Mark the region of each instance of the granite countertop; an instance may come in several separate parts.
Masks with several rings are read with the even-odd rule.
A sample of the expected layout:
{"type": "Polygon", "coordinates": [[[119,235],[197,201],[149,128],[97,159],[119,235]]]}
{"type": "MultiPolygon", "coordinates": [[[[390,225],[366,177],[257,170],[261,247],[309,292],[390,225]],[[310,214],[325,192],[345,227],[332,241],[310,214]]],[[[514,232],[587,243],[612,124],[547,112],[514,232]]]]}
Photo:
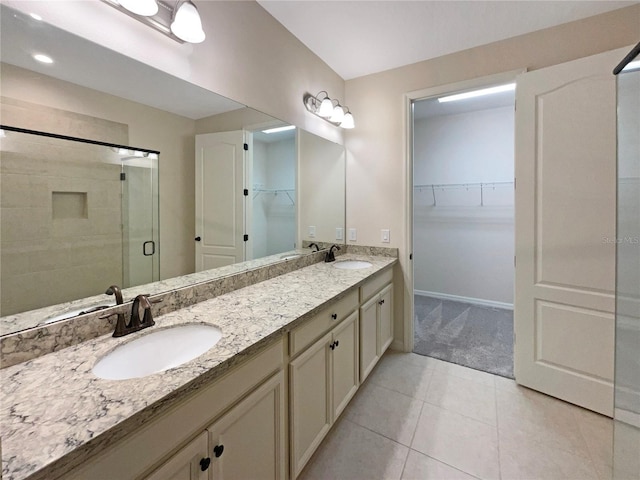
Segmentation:
{"type": "Polygon", "coordinates": [[[216,378],[241,361],[277,339],[293,327],[351,288],[359,285],[372,275],[395,263],[397,258],[348,254],[338,258],[370,261],[374,266],[359,270],[342,270],[323,262],[157,317],[155,327],[117,339],[107,335],[16,365],[0,370],[2,398],[0,409],[0,422],[2,458],[2,479],[9,480],[55,478],[79,463],[81,459],[119,440],[153,416],[179,401],[187,394],[216,378]],[[91,370],[96,361],[117,346],[158,329],[185,323],[199,323],[215,325],[223,331],[222,339],[206,353],[182,366],[142,378],[114,381],[98,379],[91,370]]]}

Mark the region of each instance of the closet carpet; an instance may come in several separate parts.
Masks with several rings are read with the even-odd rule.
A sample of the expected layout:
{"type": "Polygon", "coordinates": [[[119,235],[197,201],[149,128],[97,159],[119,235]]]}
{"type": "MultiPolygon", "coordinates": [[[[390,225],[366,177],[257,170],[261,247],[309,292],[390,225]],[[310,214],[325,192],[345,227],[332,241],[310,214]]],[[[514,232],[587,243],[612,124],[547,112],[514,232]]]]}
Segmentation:
{"type": "Polygon", "coordinates": [[[414,353],[428,356],[513,379],[513,311],[423,296],[415,295],[415,334],[414,353]]]}

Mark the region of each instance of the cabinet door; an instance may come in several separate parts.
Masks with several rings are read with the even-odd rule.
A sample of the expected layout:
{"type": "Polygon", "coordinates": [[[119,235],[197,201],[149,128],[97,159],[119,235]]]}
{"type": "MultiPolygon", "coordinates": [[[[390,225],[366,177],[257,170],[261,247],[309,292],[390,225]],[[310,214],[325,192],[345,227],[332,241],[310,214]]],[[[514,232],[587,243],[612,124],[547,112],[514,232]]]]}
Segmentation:
{"type": "Polygon", "coordinates": [[[209,464],[211,461],[207,452],[207,436],[206,432],[202,432],[199,436],[180,450],[165,463],[145,479],[148,480],[206,480],[208,477],[209,464]]]}
{"type": "Polygon", "coordinates": [[[358,345],[359,341],[358,334],[358,311],[354,312],[337,327],[333,330],[332,369],[332,403],[333,413],[332,422],[334,422],[347,405],[350,400],[355,394],[359,385],[359,363],[358,354],[359,350],[358,345]]]}
{"type": "Polygon", "coordinates": [[[290,363],[290,392],[291,470],[291,477],[296,478],[328,431],[331,425],[331,390],[330,351],[329,346],[332,341],[332,334],[328,333],[290,363]]]}
{"type": "Polygon", "coordinates": [[[378,341],[378,355],[381,356],[393,341],[393,284],[390,284],[382,290],[378,296],[378,320],[379,326],[378,330],[379,334],[378,341]]]}
{"type": "Polygon", "coordinates": [[[212,461],[212,479],[219,480],[268,480],[285,479],[284,418],[284,388],[283,375],[281,371],[237,405],[207,429],[209,433],[209,455],[212,461]]]}
{"type": "Polygon", "coordinates": [[[380,358],[378,351],[378,323],[377,318],[378,296],[376,295],[360,307],[359,324],[360,346],[360,381],[363,382],[369,374],[380,358]]]}

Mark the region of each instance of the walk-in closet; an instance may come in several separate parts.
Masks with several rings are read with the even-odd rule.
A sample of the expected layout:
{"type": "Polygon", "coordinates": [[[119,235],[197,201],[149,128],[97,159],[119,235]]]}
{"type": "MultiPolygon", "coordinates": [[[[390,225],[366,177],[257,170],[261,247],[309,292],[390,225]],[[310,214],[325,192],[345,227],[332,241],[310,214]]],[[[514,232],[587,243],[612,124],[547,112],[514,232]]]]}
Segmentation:
{"type": "Polygon", "coordinates": [[[500,92],[468,98],[445,97],[431,98],[414,102],[413,121],[413,188],[414,330],[414,352],[508,377],[513,377],[514,226],[514,85],[500,92]]]}

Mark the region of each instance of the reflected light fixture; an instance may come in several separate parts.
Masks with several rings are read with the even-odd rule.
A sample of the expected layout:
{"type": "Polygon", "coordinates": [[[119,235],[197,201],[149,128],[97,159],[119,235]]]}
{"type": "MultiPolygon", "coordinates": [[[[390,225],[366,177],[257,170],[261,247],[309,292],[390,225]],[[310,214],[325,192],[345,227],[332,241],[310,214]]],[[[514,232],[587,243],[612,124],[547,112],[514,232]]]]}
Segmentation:
{"type": "Polygon", "coordinates": [[[173,34],[186,42],[193,43],[200,43],[204,40],[206,36],[202,28],[201,18],[195,5],[189,0],[184,0],[178,6],[174,13],[174,16],[170,28],[173,34]]]}
{"type": "Polygon", "coordinates": [[[40,15],[33,13],[31,13],[29,14],[31,18],[37,21],[42,21],[43,19],[40,15]]]}
{"type": "Polygon", "coordinates": [[[305,94],[303,100],[305,106],[307,110],[315,115],[320,117],[332,124],[347,129],[352,129],[355,125],[353,116],[347,107],[341,105],[338,100],[331,99],[326,91],[320,91],[317,95],[305,94]]]}
{"type": "Polygon", "coordinates": [[[200,43],[205,40],[206,35],[202,27],[202,22],[195,4],[190,0],[101,0],[107,4],[181,43],[200,43]]]}
{"type": "Polygon", "coordinates": [[[152,16],[158,14],[159,7],[156,0],[117,0],[120,5],[127,10],[137,15],[146,16],[152,16]]]}
{"type": "Polygon", "coordinates": [[[515,90],[517,84],[513,83],[498,86],[460,93],[438,98],[438,102],[441,103],[468,99],[472,98],[515,90]]]}

